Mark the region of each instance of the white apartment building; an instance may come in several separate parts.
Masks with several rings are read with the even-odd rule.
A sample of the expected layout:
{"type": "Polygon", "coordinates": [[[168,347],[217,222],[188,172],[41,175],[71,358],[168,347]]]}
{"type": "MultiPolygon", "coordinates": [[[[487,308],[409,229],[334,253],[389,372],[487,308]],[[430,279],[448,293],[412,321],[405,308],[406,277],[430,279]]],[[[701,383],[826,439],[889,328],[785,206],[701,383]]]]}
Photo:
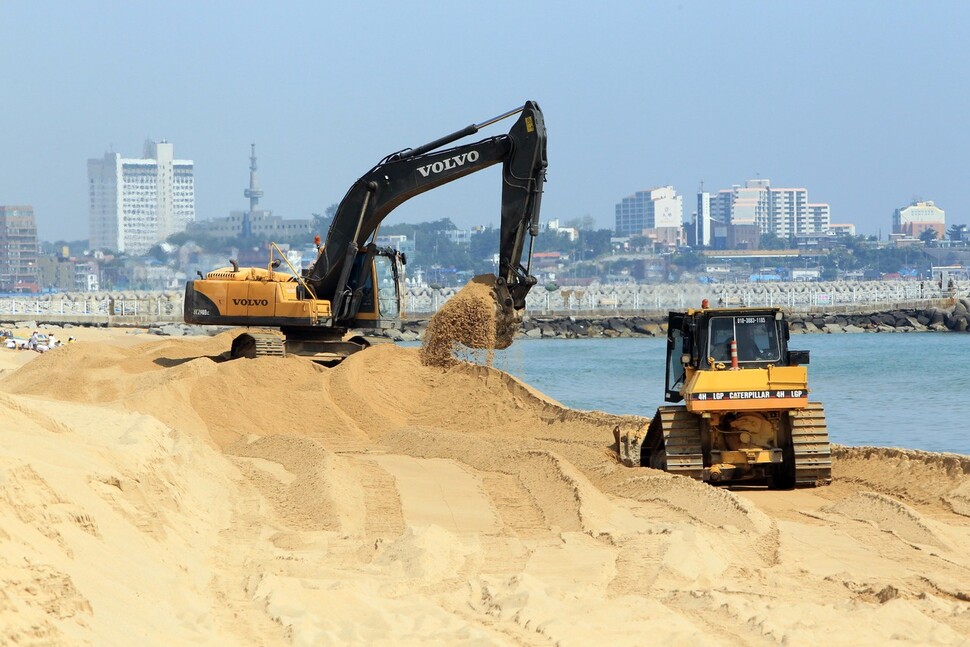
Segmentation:
{"type": "MultiPolygon", "coordinates": [[[[560,219],[550,219],[545,225],[544,230],[552,232],[556,234],[565,234],[570,242],[575,242],[579,237],[579,230],[574,227],[570,227],[562,226],[560,219]]],[[[541,223],[539,228],[542,228],[541,223]]]]}
{"type": "Polygon", "coordinates": [[[107,249],[132,255],[141,255],[172,234],[183,231],[195,220],[194,161],[174,159],[174,145],[164,140],[160,142],[146,142],[144,158],[124,158],[118,153],[106,153],[103,159],[88,159],[90,245],[95,249],[107,249]]]}
{"type": "Polygon", "coordinates": [[[744,187],[736,186],[732,189],[733,197],[729,222],[736,225],[757,225],[762,233],[766,232],[769,226],[771,206],[770,201],[769,182],[766,178],[747,181],[744,187]]]}
{"type": "Polygon", "coordinates": [[[829,223],[828,232],[834,235],[855,237],[856,233],[856,228],[854,224],[848,223],[829,223]]]}
{"type": "Polygon", "coordinates": [[[829,231],[831,230],[830,204],[825,203],[808,203],[806,206],[806,214],[807,220],[804,224],[803,228],[814,233],[829,231]]]}
{"type": "Polygon", "coordinates": [[[379,246],[386,247],[390,247],[409,256],[413,256],[415,252],[415,240],[410,238],[406,235],[380,235],[376,237],[375,242],[379,246]]]}
{"type": "Polygon", "coordinates": [[[801,188],[773,188],[767,187],[769,197],[769,216],[767,221],[762,225],[761,232],[771,231],[781,238],[788,238],[794,235],[804,233],[819,233],[813,228],[809,229],[808,204],[808,196],[807,189],[801,188]]]}
{"type": "Polygon", "coordinates": [[[673,228],[683,228],[683,197],[678,195],[671,185],[646,191],[640,191],[625,198],[616,205],[614,231],[619,236],[642,235],[645,229],[673,228]]]}
{"type": "Polygon", "coordinates": [[[821,233],[829,228],[830,206],[824,203],[809,203],[807,188],[772,188],[769,180],[761,178],[747,181],[744,186],[736,185],[729,189],[721,190],[711,200],[711,217],[715,220],[736,225],[757,225],[761,234],[773,234],[782,238],[788,238],[795,235],[821,233]]]}

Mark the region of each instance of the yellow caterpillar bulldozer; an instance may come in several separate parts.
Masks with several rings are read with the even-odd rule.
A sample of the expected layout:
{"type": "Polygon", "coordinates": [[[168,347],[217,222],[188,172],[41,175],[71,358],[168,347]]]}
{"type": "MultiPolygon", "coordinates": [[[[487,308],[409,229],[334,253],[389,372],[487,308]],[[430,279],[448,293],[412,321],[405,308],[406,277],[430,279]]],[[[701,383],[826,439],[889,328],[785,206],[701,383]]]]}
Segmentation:
{"type": "Polygon", "coordinates": [[[774,490],[831,483],[831,452],[822,403],[810,402],[806,368],[810,352],[788,349],[789,327],[783,310],[776,308],[708,308],[705,300],[702,309],[668,313],[665,398],[671,405],[660,407],[646,428],[624,436],[614,429],[620,459],[627,465],[651,467],[718,485],[765,485],[774,490]]]}

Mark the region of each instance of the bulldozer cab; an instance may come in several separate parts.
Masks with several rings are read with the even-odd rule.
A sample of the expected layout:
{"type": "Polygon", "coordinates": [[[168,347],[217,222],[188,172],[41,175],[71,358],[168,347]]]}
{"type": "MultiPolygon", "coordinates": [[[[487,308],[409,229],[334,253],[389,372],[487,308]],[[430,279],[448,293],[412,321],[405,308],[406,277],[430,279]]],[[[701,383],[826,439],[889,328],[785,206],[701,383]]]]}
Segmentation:
{"type": "Polygon", "coordinates": [[[725,314],[710,316],[708,328],[708,365],[712,359],[716,362],[731,362],[731,341],[735,342],[739,364],[768,362],[777,364],[781,358],[777,321],[775,317],[767,314],[725,314]]]}
{"type": "Polygon", "coordinates": [[[680,392],[686,379],[686,371],[691,362],[693,354],[694,344],[692,332],[696,324],[686,313],[670,312],[668,316],[668,327],[666,365],[665,400],[669,402],[679,402],[684,399],[680,392]]]}
{"type": "Polygon", "coordinates": [[[737,350],[737,369],[762,368],[770,365],[785,366],[807,363],[807,351],[788,351],[787,342],[789,335],[787,322],[781,310],[770,308],[738,308],[732,309],[706,309],[684,312],[669,312],[668,317],[665,398],[667,402],[680,402],[684,399],[681,390],[694,370],[724,370],[732,367],[732,341],[737,350]]]}

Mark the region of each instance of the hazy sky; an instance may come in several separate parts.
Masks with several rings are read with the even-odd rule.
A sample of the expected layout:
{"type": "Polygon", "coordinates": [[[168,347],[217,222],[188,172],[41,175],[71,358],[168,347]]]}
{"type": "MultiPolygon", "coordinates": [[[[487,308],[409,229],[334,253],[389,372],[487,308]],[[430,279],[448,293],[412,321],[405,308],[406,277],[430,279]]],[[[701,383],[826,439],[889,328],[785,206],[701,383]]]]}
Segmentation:
{"type": "MultiPolygon", "coordinates": [[[[855,222],[861,233],[889,232],[893,210],[920,196],[946,209],[948,223],[970,223],[970,2],[643,2],[256,2],[229,1],[0,2],[0,204],[33,204],[43,240],[87,238],[86,161],[110,150],[139,158],[146,138],[173,141],[177,158],[194,160],[198,219],[221,217],[246,206],[250,142],[257,143],[264,206],[287,218],[305,218],[340,200],[353,181],[390,152],[416,146],[534,99],[543,109],[548,132],[549,166],[541,219],[593,216],[600,227],[612,227],[615,203],[636,191],[671,183],[684,198],[686,220],[693,213],[698,185],[715,191],[760,175],[776,186],[807,186],[810,201],[830,203],[833,223],[855,222]]],[[[495,167],[417,197],[393,212],[387,223],[450,217],[457,225],[498,224],[500,175],[495,167]]],[[[513,124],[506,120],[466,141],[503,133],[513,124]]]]}

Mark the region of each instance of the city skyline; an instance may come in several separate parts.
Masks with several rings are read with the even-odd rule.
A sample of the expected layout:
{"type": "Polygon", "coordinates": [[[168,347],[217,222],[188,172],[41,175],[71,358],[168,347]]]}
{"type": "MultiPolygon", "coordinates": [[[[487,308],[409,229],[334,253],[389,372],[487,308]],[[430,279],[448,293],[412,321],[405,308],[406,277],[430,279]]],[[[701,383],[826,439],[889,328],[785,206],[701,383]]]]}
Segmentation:
{"type": "MultiPolygon", "coordinates": [[[[380,3],[368,16],[364,36],[349,27],[362,21],[358,8],[299,3],[282,6],[221,2],[199,4],[177,1],[163,5],[78,6],[67,2],[0,4],[0,51],[8,99],[0,107],[0,203],[33,205],[43,240],[87,238],[86,160],[112,150],[135,152],[146,138],[176,142],[182,157],[196,161],[197,218],[210,220],[245,207],[246,158],[252,142],[258,143],[264,205],[286,218],[306,218],[339,201],[354,181],[388,153],[417,146],[535,99],[543,108],[549,133],[549,175],[541,218],[567,220],[590,215],[598,228],[610,228],[617,200],[647,187],[672,185],[684,196],[762,176],[781,186],[805,186],[831,204],[831,222],[854,222],[862,234],[888,233],[894,211],[917,197],[937,202],[954,223],[970,221],[970,198],[962,188],[970,139],[962,117],[970,103],[960,27],[970,15],[964,3],[791,3],[743,2],[611,3],[611,11],[595,11],[577,4],[500,2],[471,22],[462,6],[380,3]],[[212,34],[249,33],[260,38],[213,38],[212,34]]],[[[459,227],[497,223],[500,200],[499,170],[489,169],[409,201],[389,216],[387,223],[451,218],[459,227]]],[[[505,133],[502,122],[469,139],[505,133]]]]}

